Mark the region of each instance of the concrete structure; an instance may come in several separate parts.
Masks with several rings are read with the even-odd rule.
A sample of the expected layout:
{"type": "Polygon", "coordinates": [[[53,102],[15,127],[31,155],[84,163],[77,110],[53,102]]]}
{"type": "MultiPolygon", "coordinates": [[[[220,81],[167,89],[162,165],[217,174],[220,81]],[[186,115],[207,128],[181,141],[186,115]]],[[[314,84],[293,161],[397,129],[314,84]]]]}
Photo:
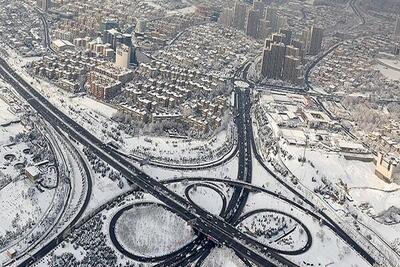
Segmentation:
{"type": "Polygon", "coordinates": [[[40,179],[41,172],[40,171],[36,166],[30,166],[25,168],[25,174],[32,182],[36,182],[39,178],[40,179]]]}
{"type": "Polygon", "coordinates": [[[130,63],[131,53],[131,48],[128,46],[124,44],[121,45],[116,48],[116,57],[115,62],[116,66],[123,68],[128,68],[130,63]]]}
{"type": "Polygon", "coordinates": [[[292,34],[293,34],[291,30],[281,28],[280,30],[279,28],[279,33],[283,35],[284,37],[282,38],[282,42],[286,45],[290,45],[292,40],[292,34]]]}
{"type": "Polygon", "coordinates": [[[246,14],[247,8],[246,4],[240,1],[237,1],[235,4],[234,8],[233,17],[233,27],[240,30],[244,30],[245,28],[246,18],[246,14]]]}
{"type": "Polygon", "coordinates": [[[219,20],[219,24],[220,23],[226,27],[232,27],[233,25],[234,8],[226,7],[224,8],[223,9],[219,20]]]}
{"type": "Polygon", "coordinates": [[[66,40],[62,40],[59,39],[52,41],[51,45],[52,49],[53,49],[58,52],[61,52],[69,49],[73,49],[74,47],[74,45],[70,42],[66,40]]]}
{"type": "Polygon", "coordinates": [[[112,98],[118,94],[121,90],[122,84],[118,81],[96,72],[91,72],[88,76],[88,80],[86,85],[88,93],[93,96],[97,99],[104,100],[108,100],[112,98]]]}
{"type": "Polygon", "coordinates": [[[395,155],[383,155],[382,153],[378,153],[377,161],[376,163],[375,174],[380,178],[387,182],[399,181],[400,177],[400,160],[399,158],[394,156],[395,155]]]}
{"type": "Polygon", "coordinates": [[[299,73],[300,59],[291,55],[286,55],[288,56],[285,56],[283,69],[282,74],[282,79],[286,81],[290,81],[295,84],[297,84],[299,81],[299,73]]]}
{"type": "Polygon", "coordinates": [[[273,29],[271,25],[270,21],[269,21],[265,19],[261,19],[259,20],[258,31],[258,38],[265,39],[273,32],[273,29]]]}
{"type": "Polygon", "coordinates": [[[134,120],[144,123],[147,123],[149,120],[149,114],[146,110],[133,107],[123,104],[118,106],[119,111],[129,116],[134,120]]]}
{"type": "Polygon", "coordinates": [[[116,49],[117,45],[118,45],[118,41],[121,41],[122,37],[120,32],[117,30],[115,29],[111,29],[106,31],[104,36],[105,36],[103,41],[106,43],[110,44],[112,49],[116,49]]]}
{"type": "Polygon", "coordinates": [[[100,25],[100,31],[102,35],[102,39],[105,44],[106,42],[107,35],[106,35],[108,30],[114,29],[118,29],[119,27],[119,22],[115,19],[104,19],[100,25]]]}
{"type": "Polygon", "coordinates": [[[400,37],[400,17],[397,17],[396,20],[395,28],[394,33],[394,35],[398,37],[399,35],[400,37]]]}
{"type": "Polygon", "coordinates": [[[116,66],[115,64],[109,63],[104,63],[99,65],[95,66],[94,70],[98,73],[120,82],[123,84],[125,84],[129,82],[133,79],[133,71],[125,68],[121,68],[116,66]]]}
{"type": "Polygon", "coordinates": [[[332,123],[331,122],[330,118],[324,113],[320,111],[302,109],[299,113],[302,118],[306,123],[309,128],[320,129],[328,126],[332,123]]]}
{"type": "Polygon", "coordinates": [[[264,48],[262,62],[262,67],[261,72],[263,76],[263,77],[267,77],[271,79],[281,79],[282,69],[284,64],[285,52],[286,48],[284,44],[280,42],[271,42],[268,47],[264,48]]]}
{"type": "Polygon", "coordinates": [[[303,79],[299,78],[301,73],[302,51],[298,48],[288,44],[292,42],[291,38],[292,32],[288,30],[281,30],[281,33],[276,33],[271,36],[271,38],[265,40],[265,44],[262,56],[262,60],[261,73],[262,77],[266,77],[270,79],[281,79],[296,84],[300,84],[303,79]]]}
{"type": "Polygon", "coordinates": [[[304,30],[301,35],[301,39],[300,40],[304,49],[305,53],[308,53],[309,43],[309,36],[310,34],[308,30],[304,30]]]}
{"type": "Polygon", "coordinates": [[[282,16],[278,16],[277,23],[277,25],[276,30],[279,31],[281,29],[287,29],[289,27],[288,20],[287,18],[282,16]]]}
{"type": "Polygon", "coordinates": [[[312,55],[316,55],[321,51],[323,36],[323,29],[315,26],[312,26],[309,33],[308,38],[309,36],[308,45],[309,43],[308,50],[308,54],[312,55]]]}
{"type": "Polygon", "coordinates": [[[37,7],[38,7],[45,11],[49,11],[48,10],[51,6],[51,0],[37,0],[37,7]]]}
{"type": "Polygon", "coordinates": [[[76,93],[80,91],[80,86],[78,82],[71,81],[66,79],[61,79],[58,84],[61,88],[67,91],[72,93],[76,93]]]}
{"type": "Polygon", "coordinates": [[[247,16],[246,31],[245,31],[247,35],[251,37],[256,38],[258,37],[258,30],[259,22],[261,15],[260,11],[256,10],[253,8],[249,10],[247,16]]]}
{"type": "Polygon", "coordinates": [[[114,19],[105,19],[101,22],[100,26],[100,30],[102,33],[108,30],[113,29],[117,29],[119,28],[119,24],[118,20],[114,19]]]}
{"type": "Polygon", "coordinates": [[[127,104],[121,106],[120,111],[138,121],[143,122],[160,122],[166,120],[172,120],[189,125],[189,126],[202,132],[218,128],[222,122],[222,117],[227,107],[226,97],[219,96],[215,97],[211,100],[192,98],[193,94],[201,92],[207,95],[223,84],[212,77],[185,68],[169,66],[161,62],[153,62],[150,64],[141,64],[135,75],[139,75],[138,79],[133,82],[126,85],[124,92],[127,99],[127,104]]]}
{"type": "Polygon", "coordinates": [[[135,27],[135,32],[138,33],[143,34],[147,29],[147,24],[145,20],[140,20],[140,18],[137,22],[137,23],[135,27]]]}
{"type": "Polygon", "coordinates": [[[254,0],[253,3],[253,8],[254,10],[259,12],[260,13],[260,17],[263,17],[265,15],[265,11],[266,5],[262,0],[254,0]]]}
{"type": "MultiPolygon", "coordinates": [[[[6,253],[7,255],[10,259],[14,259],[16,257],[17,253],[18,252],[14,249],[12,248],[6,251],[8,252],[6,253]]],[[[2,265],[1,263],[0,266],[2,265]]]]}
{"type": "Polygon", "coordinates": [[[277,9],[273,7],[268,7],[266,8],[265,19],[270,22],[270,25],[272,29],[272,31],[277,31],[278,22],[277,9]]]}

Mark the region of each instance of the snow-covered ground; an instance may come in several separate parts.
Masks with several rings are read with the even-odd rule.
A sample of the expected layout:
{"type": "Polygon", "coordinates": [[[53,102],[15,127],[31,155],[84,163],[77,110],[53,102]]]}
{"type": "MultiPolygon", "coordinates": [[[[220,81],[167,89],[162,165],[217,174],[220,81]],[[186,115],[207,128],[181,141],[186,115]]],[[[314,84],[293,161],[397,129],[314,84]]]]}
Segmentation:
{"type": "Polygon", "coordinates": [[[206,267],[242,267],[246,266],[240,258],[236,255],[234,251],[228,248],[224,247],[221,248],[217,247],[213,249],[209,255],[205,260],[201,266],[206,267]]]}
{"type": "Polygon", "coordinates": [[[137,167],[147,173],[151,174],[152,177],[158,180],[166,180],[185,177],[200,177],[217,178],[234,180],[237,179],[238,158],[236,156],[226,163],[222,165],[216,167],[199,170],[193,170],[189,171],[183,170],[175,170],[167,169],[156,167],[149,165],[145,165],[140,167],[138,163],[137,167]]]}
{"type": "Polygon", "coordinates": [[[129,205],[136,205],[132,208],[125,211],[117,221],[115,227],[117,238],[121,245],[126,249],[134,254],[151,256],[164,255],[175,250],[188,243],[194,238],[194,233],[187,223],[173,213],[158,204],[162,204],[152,196],[148,194],[140,192],[132,192],[117,200],[115,198],[108,207],[102,210],[79,228],[72,233],[70,237],[59,245],[34,266],[54,266],[56,261],[68,266],[76,261],[79,265],[91,266],[96,266],[97,261],[108,266],[136,266],[153,266],[155,263],[139,263],[121,254],[114,246],[109,237],[110,223],[116,212],[129,205]],[[137,205],[144,202],[146,206],[137,205]],[[101,253],[102,257],[97,257],[101,253]]]}
{"type": "Polygon", "coordinates": [[[293,160],[284,159],[285,164],[301,182],[311,187],[316,185],[311,180],[312,177],[320,177],[325,176],[334,183],[338,182],[340,179],[347,184],[348,188],[357,187],[370,187],[385,190],[400,188],[398,185],[386,183],[375,175],[375,165],[371,162],[365,162],[354,160],[348,160],[338,153],[324,151],[326,150],[306,148],[298,146],[286,145],[281,146],[293,156],[293,160]],[[302,163],[298,161],[298,157],[303,156],[305,150],[305,154],[306,160],[311,162],[312,166],[309,162],[302,163]]]}
{"type": "Polygon", "coordinates": [[[347,184],[347,192],[351,202],[347,202],[342,206],[328,199],[326,200],[330,205],[336,209],[345,209],[347,214],[350,212],[359,214],[359,220],[368,226],[375,232],[384,238],[387,242],[391,243],[400,238],[400,224],[384,225],[379,218],[373,219],[377,216],[393,207],[400,208],[400,204],[399,200],[400,194],[400,186],[394,183],[389,184],[378,178],[374,172],[374,164],[371,162],[364,162],[352,160],[347,160],[338,153],[331,153],[321,150],[306,150],[306,159],[311,161],[314,167],[307,162],[303,164],[297,161],[297,157],[304,153],[304,148],[292,146],[286,146],[287,150],[294,156],[293,160],[284,160],[286,165],[296,177],[298,177],[301,184],[311,190],[322,184],[320,178],[324,176],[336,186],[340,180],[347,184]],[[358,206],[360,209],[353,208],[358,206]],[[315,182],[312,181],[314,176],[315,182]],[[364,209],[363,205],[367,205],[364,209]]]}
{"type": "MultiPolygon", "coordinates": [[[[136,136],[132,137],[126,137],[124,140],[124,145],[120,148],[126,153],[145,158],[149,158],[153,161],[171,163],[171,162],[177,163],[182,162],[182,164],[194,164],[198,162],[210,162],[216,159],[222,158],[226,154],[233,149],[234,144],[232,142],[233,135],[231,131],[223,130],[208,140],[182,139],[163,137],[136,136]]],[[[229,129],[233,129],[230,126],[229,129]]]]}
{"type": "Polygon", "coordinates": [[[196,7],[194,4],[193,6],[189,6],[184,8],[173,10],[167,12],[167,15],[185,15],[193,13],[196,11],[196,7]]]}
{"type": "Polygon", "coordinates": [[[163,207],[158,205],[151,205],[147,206],[138,206],[124,212],[118,220],[116,224],[116,229],[117,239],[124,248],[135,255],[149,257],[161,256],[173,252],[182,247],[194,239],[194,231],[185,221],[172,212],[167,210],[163,207]]]}
{"type": "Polygon", "coordinates": [[[378,58],[377,60],[383,65],[387,65],[386,66],[398,71],[400,71],[400,61],[397,57],[397,59],[378,58]]]}
{"type": "Polygon", "coordinates": [[[400,65],[398,66],[399,70],[396,70],[392,68],[386,67],[388,66],[380,65],[381,64],[374,66],[374,69],[379,70],[387,79],[400,81],[400,65]]]}
{"type": "Polygon", "coordinates": [[[300,266],[304,266],[311,263],[315,266],[324,266],[328,265],[337,266],[356,266],[361,267],[370,265],[346,243],[327,227],[319,224],[320,223],[309,215],[294,207],[278,199],[263,193],[259,193],[255,194],[250,194],[248,204],[246,205],[244,213],[263,208],[274,209],[287,213],[301,221],[310,231],[312,238],[312,245],[308,251],[299,255],[287,255],[288,258],[300,266]]]}
{"type": "Polygon", "coordinates": [[[303,226],[298,223],[295,219],[285,214],[283,214],[273,211],[261,211],[263,212],[256,213],[243,220],[238,226],[241,231],[252,235],[261,243],[272,248],[287,251],[294,251],[299,250],[307,245],[307,236],[304,234],[305,230],[303,226]]]}
{"type": "MultiPolygon", "coordinates": [[[[29,181],[20,176],[20,169],[15,165],[31,159],[29,156],[24,154],[22,151],[28,147],[25,143],[21,143],[11,146],[3,146],[10,143],[10,137],[14,137],[17,134],[24,131],[24,127],[19,123],[6,126],[0,126],[0,206],[0,238],[4,237],[7,231],[13,232],[26,226],[30,220],[32,222],[37,222],[51,203],[52,194],[47,192],[42,194],[33,188],[33,184],[29,181]],[[31,199],[28,196],[28,190],[37,197],[31,199]],[[44,201],[42,201],[42,195],[44,201]]],[[[0,121],[7,122],[12,119],[17,117],[9,111],[9,105],[0,99],[0,121]]]]}
{"type": "MultiPolygon", "coordinates": [[[[397,225],[382,224],[383,221],[391,221],[399,216],[398,200],[396,204],[399,186],[395,184],[388,184],[376,177],[374,163],[355,160],[347,160],[342,152],[338,152],[337,142],[347,143],[359,147],[360,145],[352,141],[344,141],[349,139],[338,133],[327,131],[313,130],[306,127],[288,130],[278,126],[279,114],[272,114],[268,113],[259,120],[255,119],[255,135],[266,133],[271,135],[263,142],[256,141],[258,150],[266,160],[265,164],[277,173],[281,171],[288,171],[288,174],[279,175],[284,181],[298,192],[322,209],[337,223],[342,224],[342,228],[377,260],[381,259],[382,253],[386,256],[385,266],[388,261],[396,267],[399,257],[392,249],[399,249],[400,239],[398,233],[400,229],[397,225]],[[287,140],[293,140],[301,145],[289,145],[287,140]],[[325,137],[322,141],[318,141],[317,134],[325,137]],[[305,154],[305,161],[300,160],[305,154]],[[306,134],[309,139],[304,139],[306,134]],[[258,123],[262,124],[259,129],[258,123]],[[276,170],[274,166],[279,166],[276,170]],[[270,129],[269,133],[266,128],[270,129]]],[[[286,190],[276,189],[278,185],[266,177],[263,181],[256,176],[252,183],[265,186],[272,191],[279,192],[291,199],[292,194],[287,194],[286,190]]],[[[253,173],[263,172],[255,163],[253,173]]],[[[262,99],[264,106],[270,96],[265,95],[262,99]]]]}
{"type": "MultiPolygon", "coordinates": [[[[9,85],[0,80],[0,95],[0,146],[10,143],[9,136],[15,136],[16,134],[24,131],[24,127],[19,123],[17,123],[19,120],[20,114],[15,112],[10,104],[3,99],[9,98],[9,85]]],[[[19,103],[13,103],[13,105],[19,107],[19,103]]]]}
{"type": "Polygon", "coordinates": [[[8,104],[6,103],[0,98],[0,125],[4,125],[18,120],[18,117],[13,113],[9,110],[10,108],[8,104]]]}
{"type": "MultiPolygon", "coordinates": [[[[28,179],[24,172],[24,167],[35,165],[35,153],[31,150],[42,149],[40,145],[24,139],[15,139],[15,136],[27,133],[28,129],[23,126],[18,120],[19,114],[16,115],[10,108],[9,104],[0,98],[0,112],[4,119],[12,119],[14,123],[0,126],[0,223],[0,264],[9,259],[5,251],[14,246],[18,246],[20,250],[25,249],[33,235],[41,231],[41,222],[45,221],[50,224],[53,219],[49,219],[49,213],[55,202],[55,191],[51,189],[48,190],[43,188],[39,190],[35,183],[28,179]]],[[[42,173],[43,183],[52,186],[56,181],[56,174],[54,166],[43,165],[40,169],[42,173]]],[[[7,92],[2,94],[3,99],[12,100],[11,96],[7,92]]],[[[13,102],[13,105],[20,104],[13,102]]],[[[38,141],[33,138],[32,141],[38,141]]]]}
{"type": "Polygon", "coordinates": [[[190,189],[189,192],[190,199],[197,205],[215,215],[219,215],[221,213],[223,206],[223,200],[219,194],[218,192],[219,190],[218,188],[214,189],[201,185],[196,185],[190,189]]]}
{"type": "Polygon", "coordinates": [[[24,179],[9,184],[1,190],[0,205],[0,222],[1,220],[0,229],[0,237],[6,234],[7,231],[17,231],[30,223],[37,223],[41,218],[51,204],[53,195],[53,191],[48,191],[40,192],[34,188],[31,181],[24,179]],[[28,198],[28,191],[34,196],[28,198]]]}

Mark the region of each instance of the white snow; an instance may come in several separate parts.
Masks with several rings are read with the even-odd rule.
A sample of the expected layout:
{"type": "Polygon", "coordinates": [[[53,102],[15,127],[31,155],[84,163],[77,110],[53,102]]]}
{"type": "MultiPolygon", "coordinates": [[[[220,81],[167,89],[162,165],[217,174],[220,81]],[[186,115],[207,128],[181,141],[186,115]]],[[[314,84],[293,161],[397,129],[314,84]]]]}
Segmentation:
{"type": "Polygon", "coordinates": [[[348,245],[331,231],[328,227],[320,225],[318,221],[315,220],[307,214],[278,199],[263,193],[258,193],[256,194],[250,194],[249,201],[245,208],[244,214],[252,210],[263,208],[276,209],[285,212],[298,219],[310,230],[313,242],[311,248],[303,254],[292,256],[286,256],[291,260],[301,266],[305,266],[305,263],[312,263],[316,266],[324,266],[333,262],[333,266],[368,266],[370,265],[348,245]]]}
{"type": "Polygon", "coordinates": [[[128,153],[144,158],[149,157],[151,160],[161,162],[169,162],[174,161],[175,163],[182,162],[186,164],[193,164],[199,161],[204,162],[209,162],[222,157],[230,151],[234,144],[231,143],[232,136],[231,131],[224,131],[226,130],[220,132],[209,140],[184,139],[180,139],[164,137],[160,137],[138,136],[125,138],[125,143],[122,147],[122,150],[128,153]]]}
{"type": "Polygon", "coordinates": [[[18,120],[18,117],[13,113],[9,110],[9,105],[0,98],[0,125],[8,124],[9,123],[18,120]]]}
{"type": "Polygon", "coordinates": [[[226,247],[218,248],[218,247],[213,249],[209,255],[205,260],[202,265],[202,266],[207,267],[242,267],[246,266],[242,261],[234,252],[234,251],[226,247]]]}
{"type": "Polygon", "coordinates": [[[195,203],[200,207],[206,210],[215,215],[219,215],[222,209],[223,205],[223,203],[221,197],[218,193],[218,192],[210,188],[200,185],[196,185],[195,187],[191,188],[190,192],[189,190],[189,195],[192,201],[195,203]]]}
{"type": "Polygon", "coordinates": [[[173,213],[158,205],[153,205],[149,206],[138,206],[123,213],[116,224],[116,228],[117,238],[123,247],[136,255],[149,256],[147,257],[164,255],[172,252],[188,243],[194,239],[194,233],[192,228],[186,224],[186,222],[173,213]]]}
{"type": "Polygon", "coordinates": [[[378,69],[387,79],[400,81],[400,70],[396,70],[391,68],[389,68],[383,65],[377,65],[374,67],[377,71],[378,69]]]}
{"type": "Polygon", "coordinates": [[[175,10],[171,10],[167,12],[167,15],[185,15],[193,13],[196,11],[196,6],[192,5],[194,6],[190,6],[183,8],[175,10]]]}
{"type": "Polygon", "coordinates": [[[11,183],[1,190],[0,207],[1,207],[0,218],[1,223],[0,226],[0,236],[5,234],[6,231],[18,230],[12,226],[12,222],[18,214],[18,219],[14,222],[21,227],[26,225],[29,221],[36,222],[43,216],[52,201],[53,192],[47,190],[42,193],[35,189],[32,183],[28,180],[22,180],[11,183]],[[33,197],[28,197],[27,193],[30,188],[32,189],[34,193],[33,197]]]}

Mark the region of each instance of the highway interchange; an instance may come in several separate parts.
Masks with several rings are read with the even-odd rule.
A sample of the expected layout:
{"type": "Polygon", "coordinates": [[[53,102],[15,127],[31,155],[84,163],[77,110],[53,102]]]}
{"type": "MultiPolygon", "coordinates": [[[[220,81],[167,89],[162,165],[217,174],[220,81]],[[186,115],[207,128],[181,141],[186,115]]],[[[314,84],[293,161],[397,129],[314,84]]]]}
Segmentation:
{"type": "MultiPolygon", "coordinates": [[[[186,254],[180,253],[168,260],[181,264],[204,258],[216,244],[224,244],[234,249],[238,255],[260,266],[275,266],[279,263],[288,266],[297,266],[281,255],[265,247],[248,236],[238,231],[234,226],[241,214],[249,193],[249,189],[239,186],[235,187],[234,195],[229,202],[225,213],[222,218],[209,213],[177,195],[162,184],[134,167],[130,162],[125,159],[108,146],[100,141],[52,105],[9,67],[5,61],[0,59],[0,72],[4,79],[14,86],[18,93],[25,98],[38,113],[57,129],[61,129],[90,149],[111,166],[120,172],[129,180],[157,198],[181,217],[188,221],[193,221],[193,227],[204,235],[200,240],[184,249],[194,252],[189,258],[186,254]],[[248,247],[245,243],[251,244],[259,250],[248,247]],[[199,243],[204,244],[200,250],[196,248],[199,243]],[[267,250],[264,255],[260,252],[267,250]]],[[[251,184],[252,174],[252,154],[267,169],[270,174],[306,203],[312,207],[312,203],[299,194],[264,165],[261,158],[255,149],[251,118],[251,109],[250,88],[244,89],[237,88],[235,100],[237,109],[236,121],[238,134],[239,158],[238,180],[251,184]]],[[[356,249],[372,265],[375,261],[337,225],[321,211],[328,224],[332,225],[335,232],[356,249]]],[[[37,255],[27,260],[20,266],[26,266],[33,258],[37,259],[41,255],[37,255]]]]}
{"type": "MultiPolygon", "coordinates": [[[[170,255],[154,259],[139,259],[125,251],[124,254],[138,260],[153,262],[157,262],[157,266],[183,266],[193,262],[199,267],[214,247],[222,244],[234,249],[237,255],[249,266],[253,264],[260,266],[298,266],[283,256],[285,252],[277,251],[258,242],[254,239],[236,229],[236,225],[243,219],[243,211],[250,193],[257,191],[262,191],[291,204],[295,207],[303,210],[329,227],[372,265],[376,262],[361,246],[344,232],[340,226],[310,201],[295,190],[265,165],[256,148],[253,133],[251,115],[251,91],[254,85],[246,79],[249,66],[248,64],[239,69],[232,81],[239,79],[249,84],[248,88],[235,87],[235,107],[236,113],[235,122],[237,130],[237,143],[227,158],[211,164],[190,167],[180,166],[167,166],[163,164],[149,163],[155,167],[159,167],[184,170],[203,169],[222,165],[238,155],[238,174],[237,181],[225,181],[217,178],[211,181],[231,184],[234,188],[234,192],[220,216],[214,215],[202,209],[189,200],[181,197],[166,187],[167,183],[178,182],[178,180],[160,182],[135,167],[130,160],[139,160],[134,158],[129,158],[101,141],[55,107],[12,69],[4,59],[0,59],[0,73],[29,104],[47,121],[59,132],[65,132],[74,140],[89,148],[100,158],[122,174],[131,183],[135,184],[161,201],[169,209],[191,224],[198,233],[198,237],[193,241],[170,255]],[[252,181],[253,160],[257,160],[263,168],[287,189],[307,205],[301,205],[266,189],[258,188],[251,185],[252,181]]],[[[73,228],[90,200],[86,197],[84,206],[71,223],[70,227],[60,233],[35,254],[26,258],[19,266],[28,266],[48,253],[62,241],[62,237],[73,228]]],[[[311,94],[320,94],[313,92],[308,78],[311,71],[322,59],[340,45],[340,43],[330,49],[310,65],[306,72],[306,88],[273,88],[277,90],[285,90],[311,94]]],[[[50,41],[47,22],[44,14],[39,13],[45,29],[45,44],[50,50],[50,41]]],[[[312,239],[309,235],[307,245],[301,252],[305,252],[312,244],[312,239]]],[[[133,207],[126,207],[118,212],[118,216],[124,211],[133,207]]],[[[355,1],[350,1],[353,8],[355,1]]],[[[204,182],[204,178],[197,179],[204,182]]],[[[115,224],[117,217],[113,222],[115,224]]]]}
{"type": "MultiPolygon", "coordinates": [[[[236,228],[219,217],[211,214],[196,206],[191,205],[187,200],[177,195],[157,181],[136,168],[128,161],[115,152],[110,147],[103,143],[86,130],[56,108],[46,99],[42,96],[34,89],[14,71],[10,68],[4,59],[0,59],[0,72],[4,79],[11,84],[18,93],[46,120],[54,127],[61,129],[83,145],[89,148],[100,158],[106,162],[112,167],[117,170],[129,180],[144,190],[150,193],[172,209],[181,217],[188,221],[196,221],[192,226],[200,232],[213,237],[216,241],[226,244],[242,256],[261,266],[270,266],[274,263],[283,262],[289,266],[296,266],[284,258],[280,255],[268,251],[264,255],[260,252],[262,248],[255,240],[237,230],[236,228]],[[252,248],[247,244],[253,244],[252,248]],[[253,247],[260,249],[256,251],[253,247]]],[[[31,260],[24,262],[24,266],[31,260]]],[[[235,205],[236,209],[240,206],[235,205]]]]}

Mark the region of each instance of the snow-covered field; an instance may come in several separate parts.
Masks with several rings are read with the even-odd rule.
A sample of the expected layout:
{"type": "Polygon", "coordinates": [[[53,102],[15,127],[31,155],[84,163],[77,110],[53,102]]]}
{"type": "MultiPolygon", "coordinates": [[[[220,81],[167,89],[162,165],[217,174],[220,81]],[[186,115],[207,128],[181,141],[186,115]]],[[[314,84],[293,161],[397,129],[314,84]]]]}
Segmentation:
{"type": "Polygon", "coordinates": [[[204,267],[242,267],[246,266],[240,258],[236,255],[234,251],[230,249],[225,247],[219,248],[218,247],[213,249],[209,255],[205,260],[201,266],[204,267]]]}
{"type": "Polygon", "coordinates": [[[337,153],[332,153],[321,150],[313,150],[307,149],[305,154],[307,161],[311,162],[313,166],[308,162],[301,163],[296,159],[304,153],[304,148],[292,146],[285,146],[294,159],[290,160],[284,158],[284,163],[299,180],[304,185],[311,189],[318,185],[318,179],[313,183],[312,177],[317,178],[325,176],[330,181],[336,185],[340,180],[347,184],[348,193],[352,200],[359,204],[366,202],[370,203],[375,214],[394,206],[400,206],[400,204],[396,199],[399,195],[400,186],[394,183],[386,183],[375,175],[375,166],[373,162],[365,162],[353,160],[347,160],[341,155],[337,153]]]}
{"type": "Polygon", "coordinates": [[[391,68],[389,68],[383,65],[377,65],[373,68],[380,71],[387,79],[400,81],[400,70],[395,70],[391,68]]]}
{"type": "MultiPolygon", "coordinates": [[[[396,206],[396,197],[399,186],[395,184],[388,184],[376,177],[374,163],[347,159],[338,150],[337,142],[349,143],[349,139],[337,133],[326,130],[317,132],[306,127],[294,129],[288,131],[278,126],[279,114],[274,116],[268,113],[255,121],[255,137],[259,134],[259,123],[261,123],[260,130],[271,135],[269,139],[257,143],[258,150],[266,160],[265,164],[277,173],[289,185],[316,205],[326,211],[333,220],[342,225],[343,229],[376,259],[380,260],[383,253],[387,258],[385,264],[390,261],[395,267],[398,258],[392,250],[399,248],[400,240],[397,233],[400,229],[397,225],[385,225],[379,222],[391,221],[398,216],[399,210],[396,206]],[[300,141],[298,145],[289,145],[288,140],[300,141]],[[328,137],[322,141],[318,141],[317,134],[328,137]],[[304,134],[308,134],[308,139],[305,143],[304,134]],[[305,161],[301,160],[305,154],[305,161]],[[307,142],[307,148],[303,147],[307,142]],[[266,126],[270,129],[268,133],[266,126]]],[[[287,190],[282,191],[282,187],[267,176],[263,181],[256,173],[263,172],[256,162],[253,183],[264,186],[273,191],[279,192],[290,199],[294,199],[291,193],[287,194],[287,190]]],[[[357,143],[350,141],[353,146],[361,147],[357,143]]],[[[268,96],[261,98],[264,102],[268,100],[268,96]]],[[[349,264],[355,264],[356,262],[348,260],[349,264]]],[[[309,223],[305,223],[306,227],[310,227],[309,223]]],[[[339,256],[341,263],[343,256],[339,256]]]]}
{"type": "Polygon", "coordinates": [[[166,180],[184,177],[202,177],[217,178],[234,180],[237,179],[237,173],[238,159],[239,158],[235,157],[225,164],[216,167],[204,169],[187,171],[167,169],[156,167],[149,165],[145,165],[140,167],[138,163],[138,167],[147,173],[151,174],[152,177],[158,180],[166,180]]]}
{"type": "Polygon", "coordinates": [[[283,214],[272,211],[263,211],[252,215],[242,221],[238,226],[241,231],[253,235],[260,243],[273,248],[285,251],[292,251],[299,250],[305,246],[307,242],[307,236],[304,234],[305,230],[295,219],[283,214]]]}
{"type": "Polygon", "coordinates": [[[164,255],[172,252],[185,245],[194,239],[194,233],[192,228],[183,220],[173,213],[158,205],[151,205],[147,206],[138,206],[124,212],[118,220],[116,226],[117,239],[125,249],[136,255],[151,257],[164,255]]]}
{"type": "Polygon", "coordinates": [[[376,176],[374,172],[375,168],[374,164],[371,162],[365,162],[353,160],[348,160],[338,153],[325,151],[320,149],[313,149],[295,146],[287,145],[283,147],[293,156],[292,160],[283,159],[286,165],[301,182],[309,185],[310,186],[315,185],[311,180],[312,177],[325,176],[334,183],[338,182],[339,179],[343,180],[348,186],[349,188],[356,187],[371,187],[386,190],[400,188],[397,184],[387,184],[376,176]],[[304,164],[296,160],[305,153],[306,160],[311,162],[314,167],[312,167],[310,163],[306,162],[304,164]]]}
{"type": "Polygon", "coordinates": [[[219,190],[218,188],[214,189],[200,185],[196,185],[190,189],[189,192],[190,199],[197,205],[215,215],[219,215],[221,213],[223,206],[223,200],[219,194],[218,192],[219,190]]]}
{"type": "Polygon", "coordinates": [[[8,124],[9,123],[18,120],[18,117],[13,113],[9,110],[9,105],[0,98],[0,125],[8,124]]]}
{"type": "Polygon", "coordinates": [[[0,205],[0,237],[4,235],[8,231],[17,231],[28,224],[38,222],[52,202],[53,193],[49,191],[40,192],[34,188],[32,183],[28,180],[20,180],[9,184],[1,190],[0,205]],[[28,192],[33,195],[28,198],[28,192]]]}
{"type": "MultiPolygon", "coordinates": [[[[336,210],[337,215],[345,215],[344,219],[352,225],[350,214],[357,216],[357,221],[364,225],[362,233],[369,236],[373,240],[378,241],[378,249],[382,249],[383,242],[377,238],[382,238],[396,250],[400,251],[398,240],[400,240],[400,223],[388,224],[384,224],[386,219],[395,220],[399,212],[395,210],[400,208],[400,186],[394,183],[389,184],[378,178],[374,173],[374,164],[371,162],[364,162],[351,160],[347,160],[338,153],[331,153],[321,150],[306,150],[306,159],[311,161],[314,166],[307,162],[303,164],[297,161],[297,156],[304,154],[304,148],[289,146],[285,148],[294,156],[293,160],[284,160],[285,164],[295,176],[299,178],[299,182],[311,191],[315,188],[321,185],[321,177],[324,177],[334,185],[343,189],[340,185],[340,180],[347,184],[347,193],[350,200],[347,200],[342,206],[330,199],[325,199],[326,203],[333,209],[336,210]]],[[[384,249],[388,249],[386,244],[384,249]]]]}
{"type": "MultiPolygon", "coordinates": [[[[15,141],[14,137],[18,134],[24,133],[28,130],[17,120],[18,116],[11,112],[8,104],[0,98],[0,112],[3,122],[9,119],[16,122],[0,126],[0,230],[0,263],[8,259],[7,255],[4,252],[10,247],[18,243],[23,237],[27,237],[40,223],[47,216],[47,212],[52,205],[54,198],[55,190],[38,190],[34,183],[25,176],[23,170],[24,166],[30,166],[35,164],[34,159],[34,154],[30,152],[30,142],[24,142],[23,140],[15,141]]],[[[54,167],[42,167],[44,183],[51,184],[55,181],[55,172],[54,167]]],[[[38,148],[35,145],[33,149],[38,148]]]]}
{"type": "MultiPolygon", "coordinates": [[[[12,123],[19,121],[19,114],[15,114],[11,109],[11,108],[12,107],[1,98],[6,96],[7,95],[2,92],[0,92],[1,95],[0,100],[0,146],[11,143],[10,142],[9,137],[12,136],[16,135],[18,133],[23,131],[24,127],[19,123],[12,123]]],[[[8,86],[9,85],[5,84],[1,79],[0,82],[0,90],[7,90],[8,86]]]]}
{"type": "Polygon", "coordinates": [[[151,257],[154,256],[165,255],[178,249],[191,241],[195,236],[192,228],[188,226],[186,222],[173,213],[165,209],[160,202],[150,195],[142,192],[132,192],[110,203],[108,207],[102,210],[90,220],[77,229],[63,242],[47,255],[39,262],[34,266],[54,266],[58,264],[65,266],[70,266],[74,263],[79,264],[76,266],[98,266],[102,264],[106,266],[153,266],[155,263],[139,263],[121,254],[114,246],[109,237],[110,225],[111,220],[118,211],[129,205],[135,205],[131,208],[123,212],[116,222],[115,231],[118,242],[126,249],[134,254],[151,257]]]}
{"type": "Polygon", "coordinates": [[[297,255],[287,255],[288,258],[300,266],[304,266],[307,264],[315,264],[312,266],[324,266],[328,265],[337,266],[356,266],[361,267],[370,265],[346,243],[327,227],[322,225],[317,221],[307,214],[289,205],[278,199],[263,193],[256,194],[250,194],[249,200],[244,212],[245,213],[258,209],[266,208],[271,209],[277,209],[287,213],[301,221],[310,231],[312,238],[312,244],[309,250],[303,254],[297,255]]]}
{"type": "Polygon", "coordinates": [[[121,149],[127,153],[144,158],[149,158],[156,161],[170,163],[172,162],[177,163],[181,162],[185,164],[192,164],[198,162],[208,162],[222,157],[230,151],[234,145],[231,141],[233,137],[231,131],[224,130],[208,140],[184,139],[180,139],[164,137],[156,137],[142,136],[128,137],[124,139],[124,144],[121,149]]]}

